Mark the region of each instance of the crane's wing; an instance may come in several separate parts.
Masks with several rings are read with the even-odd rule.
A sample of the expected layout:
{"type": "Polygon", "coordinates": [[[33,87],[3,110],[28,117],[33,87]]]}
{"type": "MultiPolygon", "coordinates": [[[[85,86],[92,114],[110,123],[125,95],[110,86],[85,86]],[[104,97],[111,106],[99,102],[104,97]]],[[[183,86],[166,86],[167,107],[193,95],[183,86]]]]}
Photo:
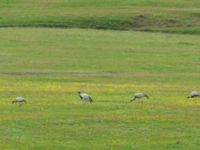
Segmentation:
{"type": "Polygon", "coordinates": [[[23,101],[26,100],[22,97],[18,97],[17,96],[16,101],[23,101]]]}
{"type": "Polygon", "coordinates": [[[192,91],[191,94],[191,96],[198,96],[200,94],[196,91],[192,91]]]}
{"type": "Polygon", "coordinates": [[[89,98],[90,96],[89,95],[85,93],[81,93],[80,96],[83,98],[89,98]]]}

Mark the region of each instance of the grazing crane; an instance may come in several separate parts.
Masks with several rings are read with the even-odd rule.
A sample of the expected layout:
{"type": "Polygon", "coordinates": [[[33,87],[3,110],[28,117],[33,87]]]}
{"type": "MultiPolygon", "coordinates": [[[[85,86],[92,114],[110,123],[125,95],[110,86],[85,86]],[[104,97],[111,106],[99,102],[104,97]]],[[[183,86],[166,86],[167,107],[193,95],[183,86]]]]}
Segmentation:
{"type": "Polygon", "coordinates": [[[149,96],[143,93],[136,93],[135,95],[134,93],[133,99],[130,100],[130,102],[135,101],[133,100],[139,99],[145,97],[148,99],[149,99],[149,96]]]}
{"type": "Polygon", "coordinates": [[[21,97],[17,97],[14,101],[11,102],[14,103],[22,103],[20,104],[25,103],[26,103],[26,102],[25,98],[21,97]]]}
{"type": "Polygon", "coordinates": [[[93,102],[93,98],[92,100],[91,96],[89,96],[89,95],[85,93],[81,93],[79,90],[78,93],[81,99],[85,101],[86,102],[91,102],[89,103],[93,102]]]}
{"type": "Polygon", "coordinates": [[[192,91],[188,97],[186,98],[191,98],[200,97],[200,94],[196,91],[192,91]]]}

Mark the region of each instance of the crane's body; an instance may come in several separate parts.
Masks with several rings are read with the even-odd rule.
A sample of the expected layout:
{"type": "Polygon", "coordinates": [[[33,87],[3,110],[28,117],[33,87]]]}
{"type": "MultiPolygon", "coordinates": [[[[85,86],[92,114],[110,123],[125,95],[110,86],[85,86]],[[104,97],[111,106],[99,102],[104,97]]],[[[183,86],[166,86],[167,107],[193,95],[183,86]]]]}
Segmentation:
{"type": "Polygon", "coordinates": [[[78,92],[80,98],[86,102],[93,102],[93,100],[90,95],[89,95],[85,93],[78,92]]]}
{"type": "Polygon", "coordinates": [[[17,97],[14,101],[11,102],[14,103],[26,103],[26,102],[25,98],[21,97],[17,97]]]}
{"type": "Polygon", "coordinates": [[[196,91],[192,91],[188,97],[186,98],[191,98],[200,97],[200,94],[196,91]]]}
{"type": "Polygon", "coordinates": [[[142,99],[140,98],[146,97],[148,99],[149,98],[148,95],[147,95],[143,93],[138,93],[134,94],[133,99],[131,99],[131,101],[129,102],[131,102],[137,99],[142,99]]]}

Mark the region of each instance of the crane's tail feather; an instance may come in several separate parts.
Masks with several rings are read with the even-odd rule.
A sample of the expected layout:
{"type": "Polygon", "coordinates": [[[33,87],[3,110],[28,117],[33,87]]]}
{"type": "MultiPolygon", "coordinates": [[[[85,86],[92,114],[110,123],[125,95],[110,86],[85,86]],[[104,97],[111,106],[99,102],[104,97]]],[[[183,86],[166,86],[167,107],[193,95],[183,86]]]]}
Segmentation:
{"type": "Polygon", "coordinates": [[[89,101],[92,102],[93,102],[93,100],[90,96],[89,101]]]}
{"type": "Polygon", "coordinates": [[[146,93],[145,96],[148,100],[149,98],[149,97],[146,93]]]}

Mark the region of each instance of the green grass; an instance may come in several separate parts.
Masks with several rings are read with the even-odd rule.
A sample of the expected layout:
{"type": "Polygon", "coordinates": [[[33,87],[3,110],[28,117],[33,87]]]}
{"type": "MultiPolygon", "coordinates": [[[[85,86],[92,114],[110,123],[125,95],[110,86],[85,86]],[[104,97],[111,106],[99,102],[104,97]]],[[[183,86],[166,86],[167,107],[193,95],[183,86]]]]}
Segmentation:
{"type": "Polygon", "coordinates": [[[199,99],[189,101],[185,97],[193,90],[200,91],[199,85],[200,67],[200,35],[200,2],[196,0],[100,0],[28,0],[1,0],[0,5],[0,106],[0,149],[5,150],[41,150],[53,150],[57,149],[82,150],[91,149],[100,150],[104,149],[113,150],[166,150],[170,149],[183,150],[197,150],[200,145],[200,109],[199,99]],[[128,103],[134,92],[145,92],[150,96],[150,100],[137,101],[132,103],[128,103]],[[93,104],[86,104],[79,99],[76,91],[82,91],[91,94],[94,100],[93,104]],[[15,105],[11,103],[18,95],[26,98],[28,103],[22,106],[15,105]],[[88,28],[98,29],[111,29],[116,31],[106,30],[94,30],[88,28]],[[152,32],[132,32],[131,30],[148,31],[152,32]],[[87,28],[89,29],[75,29],[77,28],[87,28]]]}
{"type": "Polygon", "coordinates": [[[20,150],[27,149],[44,150],[67,149],[71,150],[80,149],[94,149],[98,150],[107,149],[128,150],[132,149],[149,150],[162,150],[166,149],[187,150],[195,150],[199,148],[200,140],[200,121],[199,117],[200,113],[200,104],[198,99],[190,101],[186,99],[187,94],[192,90],[200,91],[199,85],[200,67],[200,42],[199,44],[200,37],[196,35],[187,35],[160,33],[153,33],[122,31],[87,30],[79,29],[56,29],[34,28],[0,28],[0,94],[0,111],[0,148],[5,150],[10,149],[20,150]],[[144,100],[143,106],[140,101],[131,103],[128,103],[134,92],[145,92],[150,95],[150,100],[144,100]],[[94,99],[94,103],[90,104],[84,104],[79,98],[76,92],[80,90],[86,92],[92,95],[94,99]],[[10,103],[16,96],[23,96],[27,99],[28,103],[22,106],[14,105],[10,103]]]}
{"type": "MultiPolygon", "coordinates": [[[[17,0],[13,1],[3,0],[0,3],[0,27],[10,27],[14,26],[29,27],[43,27],[84,28],[106,29],[125,30],[151,30],[156,31],[159,29],[175,29],[179,31],[178,33],[182,33],[178,29],[192,30],[194,31],[200,24],[200,2],[197,0],[170,0],[166,1],[162,0],[97,0],[53,0],[49,1],[45,0],[17,0]]],[[[195,32],[188,32],[187,33],[192,34],[195,32]]]]}

